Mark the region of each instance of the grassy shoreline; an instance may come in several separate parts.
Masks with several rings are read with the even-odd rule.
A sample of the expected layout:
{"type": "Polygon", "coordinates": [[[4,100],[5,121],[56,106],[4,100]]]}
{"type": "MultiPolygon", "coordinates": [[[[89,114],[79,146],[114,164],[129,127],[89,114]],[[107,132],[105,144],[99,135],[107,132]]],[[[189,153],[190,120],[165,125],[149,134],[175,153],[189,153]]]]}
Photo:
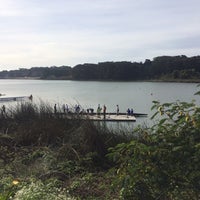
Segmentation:
{"type": "Polygon", "coordinates": [[[88,120],[78,120],[78,116],[74,116],[76,120],[69,119],[65,116],[57,114],[53,114],[53,110],[51,106],[42,102],[39,106],[32,103],[22,103],[13,108],[8,108],[6,113],[0,113],[0,145],[1,149],[0,156],[0,199],[3,199],[12,190],[11,196],[15,199],[24,199],[27,192],[34,196],[33,191],[37,194],[42,187],[44,199],[48,199],[49,190],[55,191],[49,199],[54,199],[58,195],[64,196],[60,199],[117,199],[118,192],[113,192],[110,186],[111,185],[112,175],[107,174],[108,170],[112,167],[113,163],[106,157],[109,148],[115,146],[120,143],[130,141],[130,136],[125,136],[125,132],[118,135],[104,127],[95,124],[88,120]],[[17,185],[13,185],[13,181],[17,181],[17,185]],[[50,184],[49,189],[46,185],[50,184]]]}
{"type": "Polygon", "coordinates": [[[150,200],[159,199],[172,200],[176,199],[185,200],[189,199],[196,200],[200,199],[200,134],[200,107],[194,103],[180,102],[161,104],[155,100],[153,107],[156,111],[152,118],[162,114],[162,119],[156,124],[149,128],[140,126],[130,136],[125,128],[117,133],[97,123],[95,124],[88,120],[83,120],[71,120],[58,113],[54,115],[52,107],[49,104],[42,102],[38,105],[31,102],[25,102],[0,113],[0,200],[39,200],[37,199],[46,200],[52,199],[59,200],[102,200],[100,199],[130,200],[134,199],[141,200],[150,200]]]}

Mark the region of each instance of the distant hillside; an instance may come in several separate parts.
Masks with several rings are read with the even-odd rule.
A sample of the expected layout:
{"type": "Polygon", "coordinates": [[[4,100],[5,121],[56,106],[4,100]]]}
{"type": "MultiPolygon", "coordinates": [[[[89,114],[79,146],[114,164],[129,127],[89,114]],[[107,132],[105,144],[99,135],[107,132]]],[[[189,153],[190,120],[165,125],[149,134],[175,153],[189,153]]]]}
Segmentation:
{"type": "Polygon", "coordinates": [[[51,67],[34,67],[30,69],[20,68],[19,70],[3,71],[0,72],[0,79],[11,78],[28,78],[51,79],[78,80],[117,80],[126,81],[149,80],[170,80],[174,81],[189,80],[193,80],[197,81],[200,80],[200,56],[189,57],[182,55],[180,56],[162,56],[154,58],[152,61],[147,59],[144,63],[121,61],[123,62],[104,62],[96,64],[88,64],[90,63],[76,65],[75,67],[64,66],[58,67],[55,66],[51,67]]]}
{"type": "Polygon", "coordinates": [[[20,70],[1,71],[0,74],[0,79],[4,79],[9,78],[13,79],[20,78],[27,78],[50,79],[71,79],[71,67],[65,66],[58,67],[54,66],[52,67],[34,67],[29,69],[23,68],[18,69],[20,70]]]}

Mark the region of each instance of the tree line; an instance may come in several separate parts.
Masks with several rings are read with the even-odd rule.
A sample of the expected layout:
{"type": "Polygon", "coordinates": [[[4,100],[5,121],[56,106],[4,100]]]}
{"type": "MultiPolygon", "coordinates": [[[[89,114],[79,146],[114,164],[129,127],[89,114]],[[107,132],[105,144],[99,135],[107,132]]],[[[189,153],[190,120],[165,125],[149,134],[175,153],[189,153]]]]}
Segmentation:
{"type": "Polygon", "coordinates": [[[167,80],[182,79],[191,79],[191,80],[200,78],[200,56],[188,57],[184,55],[178,56],[161,56],[153,58],[153,60],[146,59],[144,62],[129,62],[125,61],[117,62],[101,62],[97,64],[86,63],[77,65],[73,67],[67,66],[62,66],[58,67],[54,66],[50,67],[33,67],[29,69],[23,68],[16,70],[4,71],[6,70],[0,72],[0,78],[28,78],[51,79],[76,80],[112,80],[131,81],[144,80],[163,79],[167,80]]]}

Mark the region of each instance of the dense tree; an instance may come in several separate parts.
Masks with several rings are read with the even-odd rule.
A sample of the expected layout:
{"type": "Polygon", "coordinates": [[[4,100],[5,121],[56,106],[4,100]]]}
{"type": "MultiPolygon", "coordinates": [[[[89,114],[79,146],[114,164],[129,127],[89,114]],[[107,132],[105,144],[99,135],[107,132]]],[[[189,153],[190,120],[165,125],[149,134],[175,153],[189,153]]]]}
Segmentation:
{"type": "Polygon", "coordinates": [[[165,78],[165,80],[184,79],[200,79],[200,56],[191,57],[189,58],[183,55],[178,56],[162,56],[156,57],[152,60],[146,59],[144,63],[121,61],[123,62],[103,62],[96,64],[92,64],[88,63],[76,65],[74,68],[66,66],[56,67],[57,66],[48,67],[34,67],[30,69],[20,68],[19,70],[3,71],[0,72],[0,78],[17,78],[21,77],[28,78],[28,77],[46,79],[61,79],[84,80],[118,80],[127,81],[160,79],[165,78]]]}
{"type": "Polygon", "coordinates": [[[82,64],[84,65],[79,65],[75,66],[72,70],[72,75],[73,79],[83,80],[87,80],[98,79],[97,73],[96,66],[95,64],[82,64]]]}
{"type": "Polygon", "coordinates": [[[46,68],[43,72],[43,73],[41,77],[44,79],[51,79],[66,78],[70,78],[71,76],[71,68],[69,67],[63,66],[59,67],[53,66],[54,67],[46,68]]]}

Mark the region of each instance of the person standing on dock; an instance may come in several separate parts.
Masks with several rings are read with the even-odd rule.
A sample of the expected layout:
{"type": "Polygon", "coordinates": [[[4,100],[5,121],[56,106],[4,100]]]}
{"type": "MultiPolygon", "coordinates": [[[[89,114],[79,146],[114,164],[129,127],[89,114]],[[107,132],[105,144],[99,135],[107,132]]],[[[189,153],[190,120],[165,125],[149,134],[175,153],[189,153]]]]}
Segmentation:
{"type": "Polygon", "coordinates": [[[32,102],[33,98],[32,93],[29,97],[29,98],[32,102]]]}
{"type": "Polygon", "coordinates": [[[117,105],[117,110],[116,114],[119,115],[119,105],[117,105]]]}
{"type": "Polygon", "coordinates": [[[130,114],[132,117],[134,113],[133,108],[131,108],[130,113],[130,114]]]}
{"type": "Polygon", "coordinates": [[[104,104],[103,109],[103,114],[105,120],[106,118],[106,106],[104,104]]]}
{"type": "Polygon", "coordinates": [[[100,119],[101,108],[99,103],[97,110],[97,115],[100,119]]]}
{"type": "Polygon", "coordinates": [[[68,104],[65,104],[65,110],[67,114],[69,110],[68,104]]]}
{"type": "Polygon", "coordinates": [[[56,115],[57,111],[57,105],[55,103],[54,108],[54,112],[56,115]]]}
{"type": "Polygon", "coordinates": [[[63,104],[62,108],[64,113],[66,113],[66,111],[65,104],[63,104]]]}
{"type": "Polygon", "coordinates": [[[2,115],[5,115],[6,111],[5,105],[3,105],[2,108],[2,115]]]}

